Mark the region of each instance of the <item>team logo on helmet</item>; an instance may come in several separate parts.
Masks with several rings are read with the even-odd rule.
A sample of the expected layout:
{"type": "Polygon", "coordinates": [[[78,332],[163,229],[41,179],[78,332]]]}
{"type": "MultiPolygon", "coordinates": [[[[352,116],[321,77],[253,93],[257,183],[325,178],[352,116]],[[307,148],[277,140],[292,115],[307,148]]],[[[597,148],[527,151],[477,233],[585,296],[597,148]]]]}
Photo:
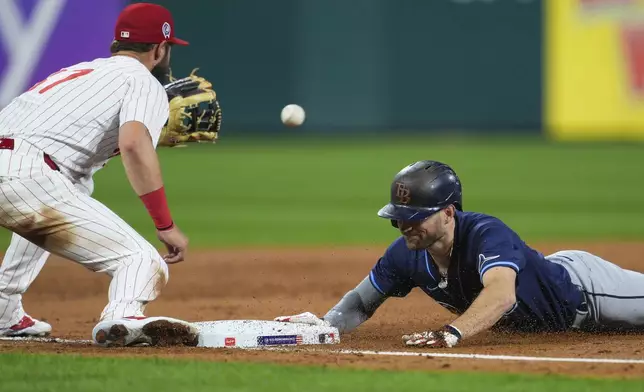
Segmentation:
{"type": "Polygon", "coordinates": [[[165,22],[162,27],[162,32],[164,36],[166,39],[170,38],[171,30],[170,24],[167,22],[165,22]]]}
{"type": "Polygon", "coordinates": [[[404,183],[400,182],[396,182],[396,197],[398,198],[398,202],[399,204],[403,204],[405,205],[409,203],[411,199],[410,193],[410,189],[404,183]]]}

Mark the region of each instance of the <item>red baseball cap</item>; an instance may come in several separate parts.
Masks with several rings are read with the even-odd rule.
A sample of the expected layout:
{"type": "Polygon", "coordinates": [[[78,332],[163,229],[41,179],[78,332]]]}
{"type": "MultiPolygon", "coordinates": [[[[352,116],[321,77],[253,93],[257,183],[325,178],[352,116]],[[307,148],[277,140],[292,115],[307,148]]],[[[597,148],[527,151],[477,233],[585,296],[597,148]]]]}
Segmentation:
{"type": "Polygon", "coordinates": [[[156,44],[165,41],[179,45],[188,45],[188,42],[175,37],[174,32],[174,24],[172,16],[169,10],[160,5],[149,3],[136,3],[128,6],[121,12],[116,22],[114,39],[122,42],[145,43],[152,43],[156,44]]]}

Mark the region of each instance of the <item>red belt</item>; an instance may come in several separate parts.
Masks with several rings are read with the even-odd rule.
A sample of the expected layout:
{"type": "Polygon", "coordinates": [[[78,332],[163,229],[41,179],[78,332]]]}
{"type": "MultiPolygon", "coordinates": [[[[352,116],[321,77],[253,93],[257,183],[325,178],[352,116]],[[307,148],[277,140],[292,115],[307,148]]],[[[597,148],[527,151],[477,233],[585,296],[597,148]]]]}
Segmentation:
{"type": "MultiPolygon", "coordinates": [[[[5,149],[9,150],[13,150],[14,148],[15,143],[14,139],[8,138],[0,138],[0,150],[5,149]]],[[[52,169],[55,170],[60,171],[59,167],[58,166],[51,158],[48,154],[44,154],[44,160],[47,165],[52,169]]]]}

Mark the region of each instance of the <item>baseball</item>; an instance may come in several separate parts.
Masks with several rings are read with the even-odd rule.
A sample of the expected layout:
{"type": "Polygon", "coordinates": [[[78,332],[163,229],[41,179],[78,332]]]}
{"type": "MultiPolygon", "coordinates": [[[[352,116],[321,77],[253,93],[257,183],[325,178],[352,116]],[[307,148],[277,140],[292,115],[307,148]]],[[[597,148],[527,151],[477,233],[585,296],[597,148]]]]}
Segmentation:
{"type": "Polygon", "coordinates": [[[291,127],[300,126],[304,122],[305,118],[305,114],[304,109],[300,106],[296,104],[289,104],[282,109],[281,116],[281,121],[286,125],[291,127]]]}

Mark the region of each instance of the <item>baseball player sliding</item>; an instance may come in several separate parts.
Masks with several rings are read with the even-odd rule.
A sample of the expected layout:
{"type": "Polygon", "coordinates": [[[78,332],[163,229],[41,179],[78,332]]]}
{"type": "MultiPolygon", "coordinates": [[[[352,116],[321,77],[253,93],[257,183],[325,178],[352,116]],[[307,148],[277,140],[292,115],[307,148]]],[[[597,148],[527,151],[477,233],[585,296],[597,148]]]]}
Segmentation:
{"type": "Polygon", "coordinates": [[[351,331],[373,316],[378,307],[389,297],[404,297],[416,286],[457,316],[452,322],[435,330],[408,333],[402,337],[406,346],[454,347],[460,342],[490,328],[528,332],[578,330],[586,331],[644,329],[644,274],[623,269],[597,256],[584,251],[566,250],[545,256],[527,246],[512,229],[495,217],[475,212],[463,212],[461,181],[449,165],[434,161],[419,161],[404,168],[396,175],[391,185],[391,201],[379,211],[378,216],[391,220],[392,225],[402,233],[387,249],[364,280],[351,290],[321,319],[309,312],[275,318],[279,321],[335,326],[342,332],[351,331]]]}
{"type": "Polygon", "coordinates": [[[155,148],[159,145],[171,146],[197,140],[216,140],[220,125],[221,110],[209,83],[193,75],[169,83],[169,67],[172,46],[189,44],[175,37],[173,20],[169,10],[147,2],[127,6],[118,17],[110,57],[81,63],[59,70],[17,97],[0,112],[0,224],[14,233],[0,269],[0,336],[42,336],[52,331],[50,325],[29,316],[22,307],[21,297],[38,274],[51,253],[78,262],[92,271],[106,273],[111,277],[107,303],[92,334],[97,344],[123,346],[142,343],[157,345],[183,344],[196,345],[196,329],[187,322],[167,317],[144,317],[145,305],[157,298],[168,280],[168,265],[184,261],[189,241],[174,222],[166,200],[162,176],[155,148]],[[130,184],[148,211],[157,229],[157,237],[168,249],[164,257],[148,242],[110,209],[92,197],[94,173],[115,155],[120,155],[130,184]]]}

